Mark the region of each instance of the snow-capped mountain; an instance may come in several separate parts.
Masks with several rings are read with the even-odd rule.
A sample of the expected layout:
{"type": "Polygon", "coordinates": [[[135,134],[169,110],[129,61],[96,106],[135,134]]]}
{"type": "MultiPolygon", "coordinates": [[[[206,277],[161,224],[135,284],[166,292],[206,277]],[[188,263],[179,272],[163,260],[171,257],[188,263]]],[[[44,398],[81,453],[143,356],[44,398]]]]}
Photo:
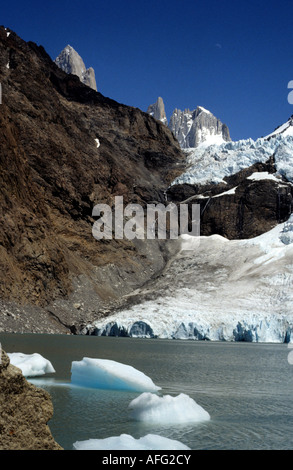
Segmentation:
{"type": "Polygon", "coordinates": [[[97,90],[97,88],[94,69],[91,67],[87,69],[80,55],[76,52],[74,48],[69,45],[67,45],[61,52],[55,60],[55,63],[64,71],[69,74],[73,74],[78,76],[81,82],[85,84],[95,90],[97,90]]]}
{"type": "Polygon", "coordinates": [[[205,145],[220,144],[231,140],[228,127],[224,124],[209,111],[199,105],[193,112],[188,109],[184,111],[175,108],[169,122],[169,127],[177,139],[182,149],[199,147],[201,145],[205,145]]]}
{"type": "Polygon", "coordinates": [[[164,103],[162,98],[160,96],[157,101],[148,108],[147,112],[152,115],[155,119],[159,120],[164,124],[168,126],[178,141],[182,149],[195,148],[202,145],[206,146],[214,144],[220,144],[231,140],[228,127],[224,124],[209,111],[199,105],[195,110],[191,111],[189,109],[181,110],[176,108],[173,112],[168,123],[168,120],[166,116],[164,103]]]}

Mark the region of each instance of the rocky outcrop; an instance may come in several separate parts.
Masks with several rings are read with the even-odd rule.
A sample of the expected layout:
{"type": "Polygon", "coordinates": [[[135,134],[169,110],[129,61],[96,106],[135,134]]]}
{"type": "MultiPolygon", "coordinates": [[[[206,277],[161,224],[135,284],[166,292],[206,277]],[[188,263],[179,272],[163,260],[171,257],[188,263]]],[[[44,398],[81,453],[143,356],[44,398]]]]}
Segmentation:
{"type": "Polygon", "coordinates": [[[164,245],[156,242],[147,245],[143,240],[96,240],[92,234],[93,223],[92,210],[97,203],[113,205],[115,196],[123,196],[125,205],[131,202],[143,205],[151,201],[164,201],[164,192],[173,179],[182,172],[186,160],[177,142],[169,129],[139,109],[126,106],[107,98],[80,82],[79,78],[60,69],[51,59],[42,47],[24,41],[12,31],[8,34],[3,26],[0,30],[0,80],[2,87],[0,156],[0,331],[65,332],[74,324],[102,314],[109,303],[119,301],[120,297],[146,281],[165,265],[167,253],[164,245]]]}
{"type": "Polygon", "coordinates": [[[91,67],[87,69],[80,55],[76,52],[74,48],[69,45],[67,45],[61,52],[55,60],[55,63],[63,70],[68,74],[73,74],[78,76],[81,82],[95,90],[97,90],[97,88],[94,69],[91,67]]]}
{"type": "Polygon", "coordinates": [[[183,148],[194,148],[203,143],[220,143],[231,140],[228,127],[224,124],[210,112],[199,106],[193,111],[187,109],[183,111],[175,109],[170,119],[169,127],[177,139],[182,149],[183,148]]]}
{"type": "Polygon", "coordinates": [[[0,365],[0,450],[62,450],[61,446],[55,441],[48,426],[49,421],[53,415],[53,407],[51,399],[47,392],[29,383],[22,374],[21,370],[10,364],[8,356],[2,350],[0,365]]]}
{"type": "Polygon", "coordinates": [[[189,184],[175,185],[171,186],[167,193],[169,199],[177,203],[199,204],[201,214],[200,225],[201,235],[209,236],[216,233],[229,239],[243,239],[255,237],[272,229],[276,224],[284,222],[288,219],[292,211],[293,193],[293,185],[284,178],[269,179],[276,171],[273,157],[265,163],[258,163],[229,177],[224,178],[224,182],[217,184],[193,185],[189,184]],[[257,179],[250,179],[251,174],[267,172],[269,178],[257,179]]]}
{"type": "Polygon", "coordinates": [[[166,116],[164,103],[162,98],[160,97],[158,97],[157,102],[153,104],[148,107],[147,112],[149,114],[156,119],[162,122],[163,124],[168,125],[168,121],[166,116]]]}

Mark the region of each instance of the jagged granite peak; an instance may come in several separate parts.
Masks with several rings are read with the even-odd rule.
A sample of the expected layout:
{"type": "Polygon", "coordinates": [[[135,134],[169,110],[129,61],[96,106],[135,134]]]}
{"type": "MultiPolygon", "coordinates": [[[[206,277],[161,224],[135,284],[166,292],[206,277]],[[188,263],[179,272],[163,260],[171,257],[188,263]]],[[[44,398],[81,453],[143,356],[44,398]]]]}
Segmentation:
{"type": "Polygon", "coordinates": [[[71,45],[67,45],[61,52],[55,60],[55,63],[64,71],[69,74],[73,74],[78,76],[82,83],[83,83],[95,90],[97,90],[97,88],[94,69],[91,67],[87,69],[82,58],[75,50],[71,45]]]}
{"type": "Polygon", "coordinates": [[[183,111],[176,109],[173,112],[168,126],[175,136],[180,144],[181,148],[195,148],[202,144],[224,143],[231,140],[228,127],[224,124],[209,111],[199,105],[195,110],[191,111],[188,108],[183,111]]]}
{"type": "Polygon", "coordinates": [[[166,116],[164,103],[162,98],[160,97],[158,97],[157,101],[153,104],[148,107],[147,112],[147,113],[151,115],[156,119],[162,122],[163,124],[168,125],[168,121],[166,116]]]}

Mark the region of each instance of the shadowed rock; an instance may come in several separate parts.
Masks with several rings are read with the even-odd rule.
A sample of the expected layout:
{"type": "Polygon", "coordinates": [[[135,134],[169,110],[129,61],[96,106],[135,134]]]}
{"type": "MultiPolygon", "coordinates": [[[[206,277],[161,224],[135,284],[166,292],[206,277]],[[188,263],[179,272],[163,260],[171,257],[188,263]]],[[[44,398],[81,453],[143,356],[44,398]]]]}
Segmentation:
{"type": "Polygon", "coordinates": [[[0,450],[62,450],[61,446],[55,441],[48,426],[49,421],[53,415],[53,407],[50,395],[42,389],[36,387],[28,382],[24,377],[20,369],[10,364],[8,356],[2,350],[0,365],[0,450]]]}

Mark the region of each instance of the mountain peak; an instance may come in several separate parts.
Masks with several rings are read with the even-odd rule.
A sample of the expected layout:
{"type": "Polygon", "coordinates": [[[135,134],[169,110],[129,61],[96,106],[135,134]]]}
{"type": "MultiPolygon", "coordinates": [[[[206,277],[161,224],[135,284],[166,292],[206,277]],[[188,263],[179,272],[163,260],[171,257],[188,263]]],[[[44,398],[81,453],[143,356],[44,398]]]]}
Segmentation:
{"type": "Polygon", "coordinates": [[[97,91],[97,88],[94,69],[91,67],[87,69],[82,58],[73,47],[68,44],[61,52],[55,60],[55,62],[58,66],[60,68],[67,73],[76,75],[79,77],[80,81],[93,89],[97,91]]]}
{"type": "Polygon", "coordinates": [[[198,106],[193,112],[188,109],[183,110],[175,109],[170,119],[169,127],[177,139],[182,149],[183,148],[194,148],[200,145],[205,145],[220,144],[231,140],[228,127],[217,118],[208,110],[202,106],[198,106]]]}
{"type": "Polygon", "coordinates": [[[163,124],[168,125],[167,117],[166,116],[164,103],[162,98],[160,97],[158,97],[157,101],[153,104],[148,107],[147,113],[151,115],[156,119],[162,122],[163,124]]]}
{"type": "Polygon", "coordinates": [[[207,145],[220,144],[231,140],[228,127],[217,118],[208,110],[202,106],[198,106],[195,110],[191,111],[188,107],[183,111],[177,108],[175,108],[171,116],[169,123],[166,116],[164,103],[162,98],[159,96],[156,102],[148,107],[147,113],[151,115],[156,119],[164,123],[171,130],[178,141],[181,148],[194,148],[200,145],[207,145]]]}

